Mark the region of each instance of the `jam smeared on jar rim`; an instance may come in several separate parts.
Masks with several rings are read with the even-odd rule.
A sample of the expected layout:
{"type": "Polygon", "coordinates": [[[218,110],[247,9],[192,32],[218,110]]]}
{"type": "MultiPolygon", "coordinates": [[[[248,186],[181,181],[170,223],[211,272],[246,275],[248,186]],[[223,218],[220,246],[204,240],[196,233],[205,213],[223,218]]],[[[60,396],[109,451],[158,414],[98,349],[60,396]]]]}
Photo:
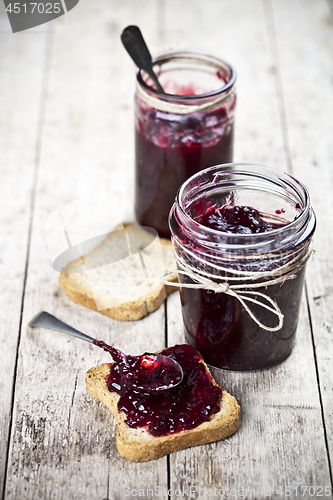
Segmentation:
{"type": "Polygon", "coordinates": [[[162,391],[167,390],[179,384],[182,380],[183,374],[180,366],[173,362],[170,358],[149,353],[145,353],[141,356],[134,356],[126,355],[120,351],[102,341],[94,341],[93,343],[99,347],[110,353],[114,361],[118,364],[124,386],[146,391],[162,391]]]}
{"type": "Polygon", "coordinates": [[[121,367],[119,363],[112,363],[107,381],[109,391],[119,393],[118,410],[126,413],[126,425],[132,428],[145,427],[149,433],[155,436],[161,436],[195,428],[202,423],[209,420],[211,416],[220,410],[220,401],[222,394],[222,389],[215,384],[202,361],[202,357],[191,345],[178,345],[162,350],[161,354],[177,361],[183,367],[183,380],[179,385],[170,389],[157,393],[137,390],[124,382],[124,378],[121,372],[121,367]]]}
{"type": "MultiPolygon", "coordinates": [[[[170,95],[183,96],[198,96],[219,90],[221,89],[221,87],[228,83],[229,79],[222,71],[217,71],[215,74],[217,79],[221,81],[219,86],[211,86],[207,87],[199,86],[197,82],[189,82],[186,84],[181,84],[175,81],[170,79],[163,81],[163,88],[165,93],[170,95]]],[[[148,77],[146,83],[151,87],[156,89],[154,82],[148,77]]],[[[159,74],[159,79],[161,76],[159,74]]]]}
{"type": "MultiPolygon", "coordinates": [[[[212,229],[235,234],[254,234],[268,232],[279,228],[286,224],[267,223],[263,218],[258,210],[248,206],[243,206],[223,205],[221,208],[216,205],[211,205],[202,213],[192,218],[200,224],[212,229]]],[[[203,202],[198,202],[193,208],[193,212],[198,212],[202,207],[196,206],[203,202]]]]}
{"type": "Polygon", "coordinates": [[[197,95],[204,94],[209,91],[206,89],[199,87],[193,83],[189,83],[187,84],[181,85],[176,82],[170,80],[165,82],[164,81],[163,86],[164,90],[167,94],[181,96],[192,96],[197,95]]]}

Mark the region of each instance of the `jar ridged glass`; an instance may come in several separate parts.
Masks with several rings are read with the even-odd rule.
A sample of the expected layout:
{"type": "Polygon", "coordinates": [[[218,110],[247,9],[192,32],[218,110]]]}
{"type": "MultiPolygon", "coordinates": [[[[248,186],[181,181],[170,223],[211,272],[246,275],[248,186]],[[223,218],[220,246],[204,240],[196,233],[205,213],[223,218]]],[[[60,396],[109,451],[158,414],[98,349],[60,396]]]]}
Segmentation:
{"type": "Polygon", "coordinates": [[[136,175],[135,192],[135,211],[139,224],[156,229],[161,237],[169,238],[168,215],[179,187],[184,181],[197,172],[215,164],[231,162],[233,157],[233,138],[236,97],[235,89],[236,73],[231,65],[209,54],[192,51],[178,51],[164,54],[153,61],[154,69],[166,93],[162,93],[155,89],[147,74],[142,71],[137,71],[137,84],[135,102],[135,171],[136,175]]]}
{"type": "Polygon", "coordinates": [[[226,164],[207,169],[193,176],[181,186],[170,214],[170,225],[174,249],[178,265],[180,282],[185,286],[180,289],[183,316],[188,342],[196,347],[210,365],[223,369],[242,371],[266,368],[281,362],[290,354],[295,341],[306,263],[311,253],[311,242],[315,227],[315,216],[310,204],[309,194],[303,184],[292,176],[280,170],[260,165],[244,164],[226,164]],[[233,234],[206,227],[196,221],[197,215],[206,211],[208,206],[251,206],[258,210],[264,220],[277,224],[276,228],[267,232],[252,234],[233,234]],[[210,283],[225,286],[225,292],[217,292],[211,284],[205,289],[203,283],[208,279],[210,283]],[[199,287],[189,288],[191,284],[199,287]]]}

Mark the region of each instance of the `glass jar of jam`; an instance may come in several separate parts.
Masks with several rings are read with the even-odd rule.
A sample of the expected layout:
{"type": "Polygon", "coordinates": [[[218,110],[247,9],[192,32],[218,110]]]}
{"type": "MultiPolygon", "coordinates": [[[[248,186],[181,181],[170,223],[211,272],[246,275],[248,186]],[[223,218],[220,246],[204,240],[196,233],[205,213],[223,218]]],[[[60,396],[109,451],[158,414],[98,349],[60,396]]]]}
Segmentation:
{"type": "Polygon", "coordinates": [[[310,204],[309,194],[301,182],[285,172],[261,165],[228,164],[211,167],[193,176],[181,186],[170,214],[170,225],[178,269],[183,317],[188,341],[203,355],[205,361],[212,366],[228,370],[245,371],[266,368],[280,363],[290,354],[295,341],[306,263],[311,253],[311,241],[315,228],[315,216],[310,204]]]}
{"type": "Polygon", "coordinates": [[[233,142],[234,114],[236,102],[235,86],[236,72],[230,64],[208,54],[189,51],[170,52],[153,60],[154,69],[165,93],[156,90],[148,75],[140,69],[137,73],[137,83],[135,101],[135,156],[136,160],[135,199],[136,218],[141,225],[151,227],[158,231],[160,237],[170,238],[168,215],[180,185],[198,171],[217,164],[233,162],[233,142]]]}

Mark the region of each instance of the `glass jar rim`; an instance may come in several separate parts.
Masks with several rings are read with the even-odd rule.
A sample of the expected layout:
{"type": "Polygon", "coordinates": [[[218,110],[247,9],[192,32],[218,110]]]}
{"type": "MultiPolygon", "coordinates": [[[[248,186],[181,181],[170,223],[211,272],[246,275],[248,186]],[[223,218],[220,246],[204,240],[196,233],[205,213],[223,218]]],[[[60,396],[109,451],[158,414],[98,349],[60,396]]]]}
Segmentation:
{"type": "Polygon", "coordinates": [[[190,49],[184,49],[165,52],[152,59],[153,66],[159,64],[166,63],[173,59],[197,59],[209,63],[217,68],[226,67],[230,70],[230,77],[227,83],[221,87],[213,91],[201,94],[194,95],[183,95],[163,93],[147,84],[142,76],[143,70],[137,68],[137,79],[138,83],[144,91],[157,98],[166,100],[174,103],[181,102],[191,102],[197,100],[201,101],[211,99],[229,91],[234,85],[236,81],[237,75],[235,68],[230,63],[207,52],[190,49]]]}
{"type": "MultiPolygon", "coordinates": [[[[175,208],[177,208],[177,216],[185,227],[195,235],[200,235],[200,241],[207,238],[216,245],[219,241],[228,240],[227,246],[234,249],[246,246],[259,249],[261,246],[265,246],[267,239],[274,241],[275,237],[280,236],[277,240],[280,244],[289,242],[291,235],[299,234],[300,237],[306,233],[313,232],[315,225],[315,216],[310,204],[310,197],[307,189],[304,184],[292,175],[280,169],[261,164],[247,163],[230,163],[228,164],[222,164],[210,167],[197,173],[185,181],[179,189],[176,198],[174,205],[170,213],[170,221],[175,208]],[[286,186],[293,189],[301,198],[301,211],[295,219],[277,229],[262,233],[241,234],[230,233],[215,229],[210,228],[199,223],[192,218],[186,211],[183,201],[184,196],[190,185],[198,185],[198,179],[201,176],[228,173],[242,173],[247,176],[255,174],[265,181],[271,181],[275,178],[285,182],[286,186]],[[309,232],[306,230],[311,220],[312,222],[309,232]],[[262,173],[254,172],[255,168],[260,169],[262,173]],[[281,239],[281,234],[286,237],[281,239]],[[268,175],[264,175],[264,170],[268,175]]],[[[206,183],[209,190],[209,185],[217,187],[219,183],[215,182],[206,183]]],[[[170,223],[171,231],[173,233],[172,227],[170,223]]]]}

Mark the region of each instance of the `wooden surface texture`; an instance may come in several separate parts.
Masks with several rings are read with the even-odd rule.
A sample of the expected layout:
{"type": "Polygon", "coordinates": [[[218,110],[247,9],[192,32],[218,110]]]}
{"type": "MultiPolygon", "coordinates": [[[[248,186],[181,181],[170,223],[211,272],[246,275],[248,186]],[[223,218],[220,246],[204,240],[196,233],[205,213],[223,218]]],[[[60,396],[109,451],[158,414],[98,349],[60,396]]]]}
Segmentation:
{"type": "Polygon", "coordinates": [[[83,0],[63,17],[34,29],[12,34],[2,0],[0,0],[0,299],[0,499],[5,500],[121,500],[125,498],[201,499],[220,498],[247,499],[332,498],[333,428],[333,0],[83,0]],[[48,221],[63,218],[73,234],[72,244],[108,231],[118,219],[133,220],[134,146],[133,96],[135,87],[135,67],[120,44],[120,33],[127,24],[139,24],[153,54],[173,48],[194,48],[209,51],[233,63],[238,72],[237,89],[238,93],[234,161],[265,164],[292,172],[308,187],[317,219],[314,256],[309,261],[295,348],[287,360],[273,369],[250,373],[212,372],[219,384],[236,397],[241,407],[241,424],[235,435],[224,441],[181,451],[153,462],[137,464],[118,457],[115,442],[115,423],[110,411],[87,396],[83,377],[88,369],[108,359],[108,354],[80,341],[42,329],[37,332],[26,325],[39,310],[47,310],[82,331],[133,354],[185,341],[178,291],[170,296],[157,311],[136,322],[119,322],[71,302],[58,287],[59,273],[51,267],[52,250],[47,247],[48,221]],[[87,213],[78,221],[70,215],[78,202],[87,213]],[[98,221],[88,209],[100,205],[98,221]]]}

